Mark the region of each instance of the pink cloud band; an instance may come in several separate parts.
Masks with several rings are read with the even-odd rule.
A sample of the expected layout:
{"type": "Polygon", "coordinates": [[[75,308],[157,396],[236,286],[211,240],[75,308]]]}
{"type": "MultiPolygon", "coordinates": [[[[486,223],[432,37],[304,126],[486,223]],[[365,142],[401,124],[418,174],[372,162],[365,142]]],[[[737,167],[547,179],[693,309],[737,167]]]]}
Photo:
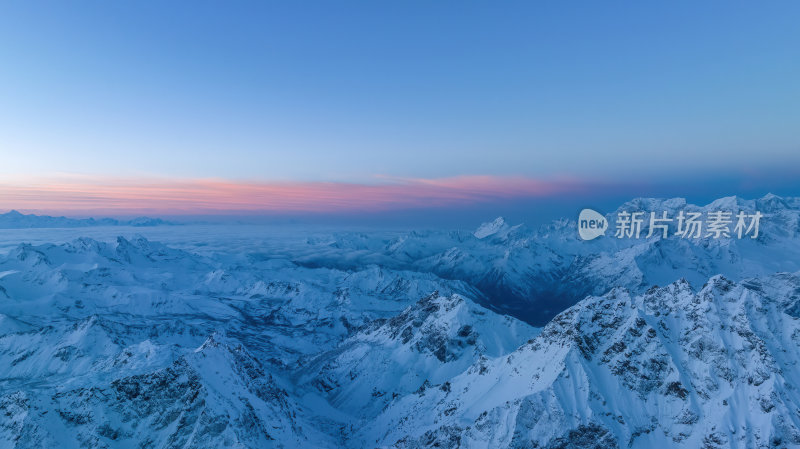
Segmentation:
{"type": "Polygon", "coordinates": [[[168,214],[205,214],[245,212],[320,212],[377,211],[399,209],[468,205],[501,199],[548,196],[581,190],[581,186],[573,180],[541,180],[519,177],[473,176],[433,179],[407,179],[385,178],[374,184],[323,182],[240,182],[211,179],[162,180],[104,179],[86,177],[43,180],[26,180],[0,181],[0,209],[17,209],[22,211],[56,213],[94,213],[99,211],[121,214],[151,213],[168,214]]]}

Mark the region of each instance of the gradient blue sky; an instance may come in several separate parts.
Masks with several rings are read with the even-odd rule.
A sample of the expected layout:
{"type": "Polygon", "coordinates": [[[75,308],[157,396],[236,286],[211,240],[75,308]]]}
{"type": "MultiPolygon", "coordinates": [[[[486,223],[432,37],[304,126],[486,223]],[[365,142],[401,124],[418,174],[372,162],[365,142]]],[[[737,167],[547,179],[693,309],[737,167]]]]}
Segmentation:
{"type": "Polygon", "coordinates": [[[780,167],[790,181],[800,158],[800,2],[402,2],[14,1],[0,3],[0,176],[15,177],[73,174],[112,177],[220,178],[224,180],[369,183],[386,178],[443,178],[478,175],[529,177],[539,179],[588,176],[605,181],[660,179],[703,173],[715,179],[769,178],[770,171],[780,167]]]}

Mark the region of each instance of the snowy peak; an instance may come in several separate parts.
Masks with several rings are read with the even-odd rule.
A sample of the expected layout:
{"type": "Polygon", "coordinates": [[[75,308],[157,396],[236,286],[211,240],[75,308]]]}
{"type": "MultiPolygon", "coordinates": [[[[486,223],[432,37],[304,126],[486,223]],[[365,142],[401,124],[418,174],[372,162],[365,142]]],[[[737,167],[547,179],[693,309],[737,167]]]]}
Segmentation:
{"type": "Polygon", "coordinates": [[[487,353],[493,357],[508,352],[533,335],[533,329],[516,320],[484,309],[468,299],[457,294],[442,296],[434,292],[385,322],[376,322],[376,328],[365,331],[362,338],[381,339],[386,338],[408,346],[411,350],[432,355],[444,363],[458,359],[466,352],[476,351],[481,354],[487,353]]]}
{"type": "Polygon", "coordinates": [[[615,212],[628,211],[658,212],[665,211],[674,213],[680,210],[709,212],[721,210],[735,213],[740,210],[753,212],[757,210],[766,213],[773,213],[800,209],[800,198],[794,197],[783,197],[769,193],[761,198],[752,200],[745,199],[737,196],[731,196],[719,198],[704,206],[689,203],[683,198],[635,198],[621,205],[615,212]]]}
{"type": "Polygon", "coordinates": [[[746,200],[736,196],[730,196],[717,199],[705,207],[706,210],[711,211],[729,211],[735,214],[740,210],[753,210],[755,206],[756,202],[752,200],[746,200]]]}
{"type": "Polygon", "coordinates": [[[352,411],[362,419],[371,420],[391,403],[409,395],[417,394],[429,388],[447,388],[446,381],[480,360],[507,354],[535,335],[536,330],[517,320],[488,311],[466,298],[456,294],[447,296],[434,292],[387,320],[377,320],[341,343],[338,347],[315,358],[299,370],[297,375],[310,390],[323,396],[337,407],[352,411]]]}
{"type": "Polygon", "coordinates": [[[483,239],[487,237],[496,235],[500,236],[508,231],[510,227],[505,221],[503,217],[497,217],[494,221],[485,223],[479,226],[473,234],[477,239],[483,239]]]}
{"type": "Polygon", "coordinates": [[[333,443],[323,444],[328,437],[316,434],[303,421],[303,410],[291,401],[286,391],[276,384],[275,379],[237,342],[212,336],[197,350],[178,358],[165,367],[133,375],[127,375],[106,383],[98,382],[90,388],[63,388],[49,393],[49,397],[37,397],[24,390],[9,392],[0,397],[0,405],[9,413],[16,413],[25,426],[3,427],[0,436],[6,440],[19,442],[21,447],[132,447],[136,446],[213,448],[222,447],[248,448],[253,447],[281,447],[287,444],[296,447],[307,445],[310,437],[317,444],[330,447],[333,443]]]}

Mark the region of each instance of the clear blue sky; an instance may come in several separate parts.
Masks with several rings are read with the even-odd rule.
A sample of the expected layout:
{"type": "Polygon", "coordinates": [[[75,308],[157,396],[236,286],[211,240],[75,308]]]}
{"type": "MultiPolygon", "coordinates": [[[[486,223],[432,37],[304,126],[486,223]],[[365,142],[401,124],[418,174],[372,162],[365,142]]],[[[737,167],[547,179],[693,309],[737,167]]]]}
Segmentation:
{"type": "Polygon", "coordinates": [[[474,2],[380,1],[376,2],[12,1],[0,3],[0,175],[60,172],[118,176],[218,177],[227,179],[370,182],[376,175],[422,178],[474,175],[523,176],[586,175],[610,178],[627,173],[669,175],[687,168],[741,171],[800,165],[800,2],[474,2]]]}

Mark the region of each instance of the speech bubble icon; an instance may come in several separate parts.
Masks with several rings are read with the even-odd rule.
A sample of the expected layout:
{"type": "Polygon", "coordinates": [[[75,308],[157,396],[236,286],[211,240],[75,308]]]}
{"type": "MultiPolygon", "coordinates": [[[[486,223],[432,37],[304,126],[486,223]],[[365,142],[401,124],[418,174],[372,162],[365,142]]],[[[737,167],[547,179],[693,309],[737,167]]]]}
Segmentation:
{"type": "Polygon", "coordinates": [[[601,214],[591,209],[584,209],[579,213],[578,226],[579,237],[583,240],[591,240],[605,234],[608,227],[607,219],[601,214]]]}

